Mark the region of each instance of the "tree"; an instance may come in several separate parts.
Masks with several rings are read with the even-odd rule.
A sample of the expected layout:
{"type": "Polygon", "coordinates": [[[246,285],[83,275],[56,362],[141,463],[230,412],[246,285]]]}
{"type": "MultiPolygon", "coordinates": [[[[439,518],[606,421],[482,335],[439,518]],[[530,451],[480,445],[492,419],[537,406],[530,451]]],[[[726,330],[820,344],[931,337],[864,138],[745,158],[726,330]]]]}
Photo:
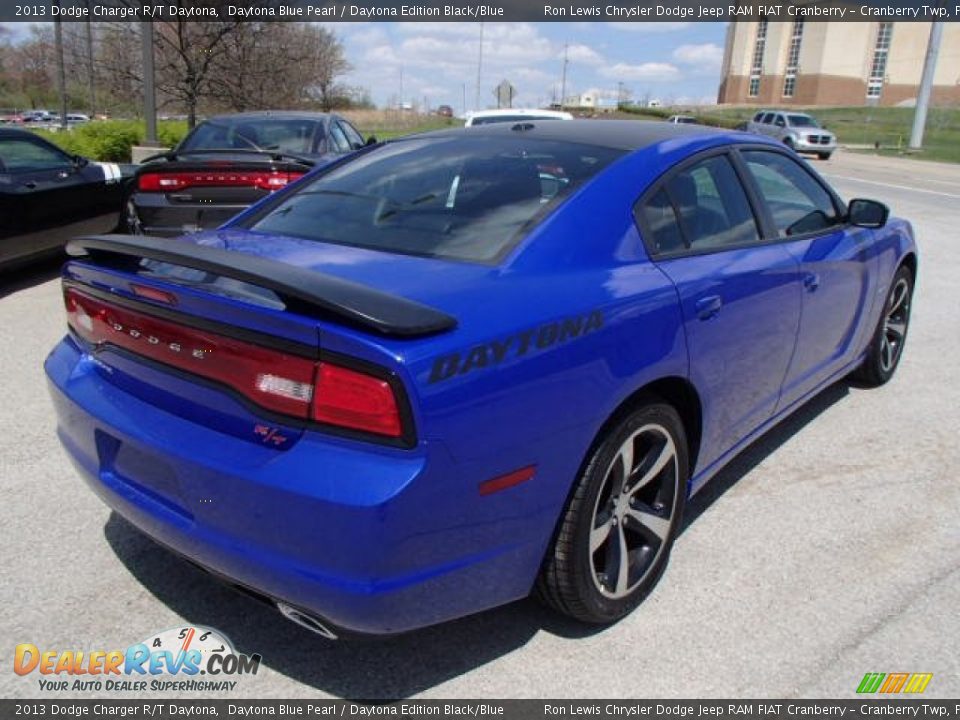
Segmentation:
{"type": "MultiPolygon", "coordinates": [[[[210,84],[211,74],[226,51],[226,45],[230,35],[239,32],[243,26],[243,22],[200,22],[184,20],[155,23],[155,37],[157,88],[171,99],[180,103],[186,111],[189,128],[195,127],[198,106],[202,98],[210,94],[210,84]]],[[[177,0],[178,6],[186,0],[177,0]]]]}

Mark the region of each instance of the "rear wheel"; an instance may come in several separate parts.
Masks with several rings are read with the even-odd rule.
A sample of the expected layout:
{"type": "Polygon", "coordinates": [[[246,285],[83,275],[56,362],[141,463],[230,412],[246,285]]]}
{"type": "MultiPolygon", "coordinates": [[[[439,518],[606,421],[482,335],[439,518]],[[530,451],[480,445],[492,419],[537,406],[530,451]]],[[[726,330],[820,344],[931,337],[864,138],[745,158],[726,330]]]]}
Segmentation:
{"type": "Polygon", "coordinates": [[[889,381],[898,367],[904,348],[909,324],[913,289],[913,275],[909,268],[901,267],[896,273],[885,303],[884,309],[862,365],[854,373],[854,378],[869,386],[879,386],[889,381]]]}
{"type": "Polygon", "coordinates": [[[537,592],[543,600],[559,611],[584,622],[605,623],[617,620],[632,611],[656,585],[668,561],[670,550],[679,529],[685,500],[688,469],[687,443],[681,418],[671,406],[654,401],[631,413],[610,431],[591,456],[576,485],[538,579],[537,592]]]}
{"type": "Polygon", "coordinates": [[[830,159],[832,153],[828,152],[819,152],[818,155],[819,159],[825,161],[830,159]]]}

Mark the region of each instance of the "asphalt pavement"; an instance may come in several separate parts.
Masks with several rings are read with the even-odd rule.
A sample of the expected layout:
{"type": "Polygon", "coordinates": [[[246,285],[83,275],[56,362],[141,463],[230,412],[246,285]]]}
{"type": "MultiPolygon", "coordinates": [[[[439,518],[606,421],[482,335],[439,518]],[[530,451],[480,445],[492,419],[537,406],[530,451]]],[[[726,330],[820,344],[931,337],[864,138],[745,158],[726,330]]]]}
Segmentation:
{"type": "Polygon", "coordinates": [[[829,162],[812,162],[847,197],[875,197],[914,223],[921,249],[920,274],[906,353],[896,378],[882,389],[868,390],[841,383],[828,389],[745,452],[692,501],[666,577],[643,606],[617,625],[602,629],[580,627],[528,601],[383,642],[332,643],[310,634],[259,603],[226,589],[147,539],[108,511],[76,476],[56,439],[41,361],[65,330],[56,266],[49,264],[0,282],[0,548],[0,697],[91,697],[83,693],[42,693],[35,674],[20,678],[11,669],[14,645],[28,641],[44,649],[106,650],[125,647],[163,629],[189,624],[215,627],[231,638],[239,651],[263,655],[259,674],[244,679],[228,697],[464,698],[689,697],[851,698],[865,672],[933,672],[925,697],[960,697],[960,442],[960,301],[960,167],[839,153],[829,162]]]}

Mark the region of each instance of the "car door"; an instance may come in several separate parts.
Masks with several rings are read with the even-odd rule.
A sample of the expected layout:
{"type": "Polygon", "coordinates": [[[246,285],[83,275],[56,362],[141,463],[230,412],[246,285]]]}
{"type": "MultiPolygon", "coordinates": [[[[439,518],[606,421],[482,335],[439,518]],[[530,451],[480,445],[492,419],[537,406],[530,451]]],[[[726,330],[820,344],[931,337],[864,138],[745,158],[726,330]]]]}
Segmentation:
{"type": "Polygon", "coordinates": [[[0,244],[0,263],[50,252],[63,244],[65,236],[57,231],[76,221],[85,211],[84,179],[74,159],[54,146],[40,139],[19,134],[0,138],[0,159],[3,174],[0,178],[10,211],[3,230],[4,236],[0,244]]]}
{"type": "Polygon", "coordinates": [[[846,225],[844,206],[820,179],[801,161],[784,152],[771,148],[742,150],[741,155],[749,178],[763,202],[770,237],[779,241],[798,262],[803,290],[802,310],[796,349],[784,385],[781,406],[785,407],[806,395],[853,359],[865,333],[870,331],[865,320],[870,313],[877,259],[871,252],[870,230],[846,225]]]}
{"type": "Polygon", "coordinates": [[[801,294],[797,260],[778,243],[763,243],[756,207],[745,192],[740,174],[727,151],[702,157],[680,167],[644,196],[636,212],[650,256],[676,286],[683,315],[690,360],[689,376],[703,399],[703,434],[699,465],[704,468],[773,415],[793,351],[800,314],[801,294]]]}

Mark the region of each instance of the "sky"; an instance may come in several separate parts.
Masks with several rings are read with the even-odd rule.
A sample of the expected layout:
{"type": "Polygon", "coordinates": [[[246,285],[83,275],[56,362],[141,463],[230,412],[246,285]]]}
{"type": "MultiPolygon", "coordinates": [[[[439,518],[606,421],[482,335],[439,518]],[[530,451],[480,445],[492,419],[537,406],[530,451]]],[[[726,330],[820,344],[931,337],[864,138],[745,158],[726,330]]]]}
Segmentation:
{"type": "MultiPolygon", "coordinates": [[[[705,104],[716,103],[726,23],[512,23],[484,23],[479,108],[496,107],[494,87],[506,78],[517,90],[514,107],[544,105],[560,94],[565,44],[567,48],[567,95],[592,91],[615,100],[620,81],[634,100],[653,99],[680,104],[705,104]]],[[[347,83],[368,88],[377,105],[400,101],[401,83],[404,102],[451,105],[457,114],[476,109],[480,24],[439,22],[393,23],[329,23],[342,38],[352,70],[344,79],[347,83]]]]}
{"type": "MultiPolygon", "coordinates": [[[[435,108],[438,104],[449,104],[456,113],[497,106],[493,88],[505,79],[517,89],[513,107],[542,107],[560,96],[565,46],[567,61],[567,96],[590,91],[615,101],[620,81],[634,100],[657,99],[666,104],[713,104],[717,98],[726,24],[670,22],[484,23],[479,99],[477,89],[481,23],[429,22],[396,23],[382,22],[324,23],[342,38],[351,70],[342,80],[348,84],[366,88],[378,107],[402,101],[435,108]]],[[[30,26],[25,23],[3,23],[14,38],[25,35],[30,26]]]]}

